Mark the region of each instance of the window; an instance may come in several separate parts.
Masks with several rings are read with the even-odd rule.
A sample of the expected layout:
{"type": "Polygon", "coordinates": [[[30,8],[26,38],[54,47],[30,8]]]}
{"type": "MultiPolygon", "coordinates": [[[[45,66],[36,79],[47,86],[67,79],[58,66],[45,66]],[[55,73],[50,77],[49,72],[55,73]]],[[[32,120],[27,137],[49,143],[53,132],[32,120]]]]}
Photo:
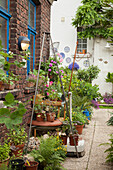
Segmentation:
{"type": "MultiPolygon", "coordinates": [[[[77,36],[78,45],[77,50],[78,55],[79,54],[83,54],[87,53],[87,39],[83,38],[85,39],[81,39],[77,36]]],[[[77,33],[82,31],[82,28],[80,27],[77,28],[77,33]]]]}
{"type": "Polygon", "coordinates": [[[29,74],[29,73],[31,70],[32,72],[35,67],[35,43],[36,27],[36,6],[32,0],[28,0],[28,37],[30,40],[30,45],[29,49],[31,53],[31,55],[28,61],[27,62],[27,74],[29,74]]]}
{"type": "Polygon", "coordinates": [[[7,50],[8,53],[9,49],[9,19],[11,16],[9,13],[9,0],[3,0],[5,1],[0,1],[0,38],[2,41],[3,48],[7,50]]]}

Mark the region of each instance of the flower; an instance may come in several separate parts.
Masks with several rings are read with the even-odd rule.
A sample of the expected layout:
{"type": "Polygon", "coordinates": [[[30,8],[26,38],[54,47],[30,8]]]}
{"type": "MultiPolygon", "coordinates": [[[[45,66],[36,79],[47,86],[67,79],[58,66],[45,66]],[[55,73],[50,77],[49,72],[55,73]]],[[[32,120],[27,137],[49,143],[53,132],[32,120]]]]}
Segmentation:
{"type": "Polygon", "coordinates": [[[55,92],[55,90],[51,90],[54,92],[55,92]]]}
{"type": "Polygon", "coordinates": [[[53,62],[53,60],[50,61],[53,62]]]}
{"type": "Polygon", "coordinates": [[[49,87],[48,83],[47,85],[46,83],[46,87],[49,87]]]}
{"type": "Polygon", "coordinates": [[[61,62],[63,61],[63,58],[62,58],[58,61],[61,62]]]}
{"type": "Polygon", "coordinates": [[[62,73],[65,73],[63,72],[65,71],[61,70],[62,73]]]}
{"type": "Polygon", "coordinates": [[[57,70],[56,73],[59,73],[57,70]]]}
{"type": "Polygon", "coordinates": [[[51,64],[50,62],[49,67],[52,67],[52,63],[51,64]]]}
{"type": "Polygon", "coordinates": [[[53,61],[54,64],[56,64],[56,61],[53,61]]]}
{"type": "Polygon", "coordinates": [[[49,93],[47,91],[47,96],[49,96],[49,93]]]}
{"type": "Polygon", "coordinates": [[[50,81],[49,84],[52,85],[53,83],[53,81],[50,81]]]}
{"type": "Polygon", "coordinates": [[[51,72],[51,69],[48,69],[49,72],[51,72]]]}
{"type": "Polygon", "coordinates": [[[62,74],[61,77],[62,78],[63,78],[62,74]]]}

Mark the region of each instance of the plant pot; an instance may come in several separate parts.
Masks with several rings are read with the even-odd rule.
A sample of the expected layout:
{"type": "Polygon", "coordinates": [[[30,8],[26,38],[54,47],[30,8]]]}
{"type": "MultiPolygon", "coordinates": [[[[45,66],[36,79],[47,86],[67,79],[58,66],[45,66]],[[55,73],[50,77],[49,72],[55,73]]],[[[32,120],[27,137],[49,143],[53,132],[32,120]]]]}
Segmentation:
{"type": "Polygon", "coordinates": [[[30,167],[26,162],[25,164],[26,170],[37,170],[39,168],[37,168],[39,163],[35,161],[28,162],[30,163],[30,167]]]}
{"type": "MultiPolygon", "coordinates": [[[[71,134],[69,137],[70,144],[71,146],[75,146],[73,136],[71,134]]],[[[78,146],[78,135],[76,134],[74,134],[75,142],[76,142],[76,146],[78,146]]]]}
{"type": "Polygon", "coordinates": [[[5,88],[4,84],[1,80],[0,82],[0,91],[3,91],[5,88]]]}
{"type": "Polygon", "coordinates": [[[63,145],[67,145],[67,136],[61,135],[61,139],[63,143],[63,145]]]}
{"type": "Polygon", "coordinates": [[[26,86],[31,88],[32,87],[36,86],[35,85],[35,82],[27,82],[26,86]]]}
{"type": "Polygon", "coordinates": [[[13,156],[13,154],[17,157],[18,157],[22,156],[23,150],[25,144],[23,144],[14,146],[12,144],[11,149],[11,153],[13,156]]]}
{"type": "Polygon", "coordinates": [[[25,163],[23,159],[14,159],[16,160],[11,160],[10,163],[12,170],[23,170],[23,167],[25,163]]]}
{"type": "Polygon", "coordinates": [[[39,122],[44,121],[44,117],[43,113],[36,113],[36,120],[39,122]]]}
{"type": "Polygon", "coordinates": [[[9,160],[9,158],[6,159],[2,161],[0,161],[0,166],[1,168],[3,164],[6,166],[8,166],[9,160]]]}
{"type": "Polygon", "coordinates": [[[52,122],[54,122],[55,117],[55,113],[48,113],[46,114],[47,118],[47,121],[52,122]]]}
{"type": "Polygon", "coordinates": [[[8,90],[13,90],[15,86],[15,84],[12,85],[10,84],[5,83],[5,89],[8,90]]]}
{"type": "Polygon", "coordinates": [[[83,130],[83,126],[85,125],[75,125],[75,127],[79,135],[81,135],[83,130]]]}

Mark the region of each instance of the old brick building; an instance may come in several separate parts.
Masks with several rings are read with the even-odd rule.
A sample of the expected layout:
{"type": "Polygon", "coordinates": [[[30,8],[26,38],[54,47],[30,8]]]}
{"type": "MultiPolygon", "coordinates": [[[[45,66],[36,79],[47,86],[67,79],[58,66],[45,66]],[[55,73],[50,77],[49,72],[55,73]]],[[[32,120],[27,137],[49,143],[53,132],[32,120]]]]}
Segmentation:
{"type": "MultiPolygon", "coordinates": [[[[32,97],[34,93],[34,89],[26,89],[25,79],[28,74],[30,70],[38,68],[38,64],[40,53],[42,42],[43,32],[50,32],[50,19],[51,5],[53,1],[54,0],[3,0],[5,1],[0,0],[0,39],[2,40],[2,44],[4,48],[8,52],[9,50],[16,54],[17,54],[14,59],[11,59],[10,59],[12,63],[15,59],[20,60],[18,56],[20,53],[18,49],[18,40],[19,36],[24,36],[29,38],[30,40],[30,48],[31,54],[30,59],[27,63],[27,68],[18,69],[14,66],[11,68],[15,74],[20,74],[23,79],[16,84],[16,89],[15,89],[11,91],[17,99],[22,101],[24,102],[28,100],[32,97]]],[[[27,121],[31,113],[31,103],[30,101],[27,107],[27,113],[24,115],[23,120],[23,124],[27,123],[27,121]]],[[[46,40],[44,48],[43,56],[49,57],[49,41],[46,40]]],[[[4,132],[6,131],[6,127],[2,124],[0,127],[0,133],[1,141],[4,136],[4,132]]],[[[0,101],[4,101],[5,95],[8,93],[7,90],[0,92],[0,101]]]]}

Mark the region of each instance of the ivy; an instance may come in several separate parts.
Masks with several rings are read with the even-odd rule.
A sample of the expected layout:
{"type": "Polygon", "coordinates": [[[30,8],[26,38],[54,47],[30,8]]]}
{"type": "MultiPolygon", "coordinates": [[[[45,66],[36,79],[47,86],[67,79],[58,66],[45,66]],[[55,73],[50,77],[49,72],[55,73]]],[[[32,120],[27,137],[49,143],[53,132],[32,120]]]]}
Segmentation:
{"type": "Polygon", "coordinates": [[[99,37],[106,38],[110,37],[112,41],[113,37],[113,20],[112,22],[113,14],[113,9],[111,4],[109,3],[112,1],[106,0],[84,0],[82,1],[83,5],[78,7],[75,17],[75,18],[72,19],[72,25],[76,27],[81,27],[83,28],[82,32],[79,32],[78,35],[81,38],[90,38],[99,37]]]}

